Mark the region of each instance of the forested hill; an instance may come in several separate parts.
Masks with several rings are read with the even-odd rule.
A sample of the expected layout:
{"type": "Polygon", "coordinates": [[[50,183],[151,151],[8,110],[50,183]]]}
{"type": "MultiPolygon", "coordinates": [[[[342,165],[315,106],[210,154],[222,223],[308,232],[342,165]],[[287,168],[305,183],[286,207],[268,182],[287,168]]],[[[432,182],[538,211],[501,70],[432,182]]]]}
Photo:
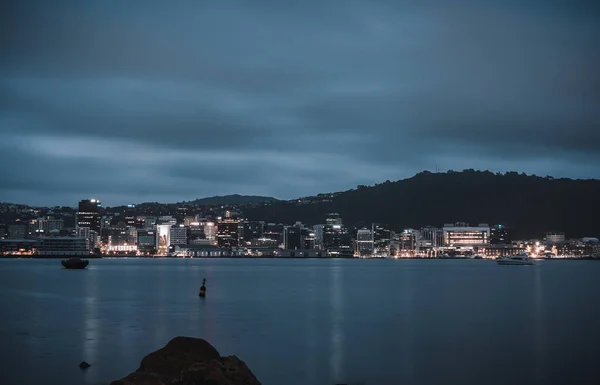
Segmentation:
{"type": "Polygon", "coordinates": [[[417,228],[428,225],[439,226],[445,223],[457,222],[503,224],[513,227],[515,236],[527,238],[540,237],[548,231],[564,231],[567,237],[600,236],[600,180],[578,180],[531,176],[514,172],[502,174],[485,171],[466,170],[461,172],[435,173],[423,172],[407,179],[370,186],[360,186],[356,189],[332,195],[330,199],[316,203],[308,203],[296,201],[278,202],[265,206],[245,208],[244,212],[247,219],[286,223],[298,221],[309,224],[323,223],[327,213],[339,212],[348,227],[360,222],[369,223],[373,222],[387,224],[394,229],[417,228]]]}

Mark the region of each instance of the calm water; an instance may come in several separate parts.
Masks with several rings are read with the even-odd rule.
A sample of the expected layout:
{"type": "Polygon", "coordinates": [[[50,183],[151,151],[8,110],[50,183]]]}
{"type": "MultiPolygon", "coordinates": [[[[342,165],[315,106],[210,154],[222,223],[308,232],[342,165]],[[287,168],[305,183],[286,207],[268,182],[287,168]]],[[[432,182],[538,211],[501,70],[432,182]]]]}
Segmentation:
{"type": "Polygon", "coordinates": [[[498,266],[493,261],[471,260],[242,260],[238,259],[186,260],[111,260],[92,260],[87,271],[63,271],[58,260],[0,260],[0,342],[0,384],[59,384],[63,385],[104,384],[136,370],[142,357],[178,335],[203,337],[213,344],[223,355],[236,354],[245,361],[264,385],[309,385],[362,382],[367,385],[426,384],[570,384],[597,383],[600,372],[600,263],[592,261],[541,261],[537,266],[498,266]],[[207,298],[201,300],[197,295],[202,277],[207,277],[207,298]],[[83,373],[77,366],[82,359],[93,365],[83,373]]]}

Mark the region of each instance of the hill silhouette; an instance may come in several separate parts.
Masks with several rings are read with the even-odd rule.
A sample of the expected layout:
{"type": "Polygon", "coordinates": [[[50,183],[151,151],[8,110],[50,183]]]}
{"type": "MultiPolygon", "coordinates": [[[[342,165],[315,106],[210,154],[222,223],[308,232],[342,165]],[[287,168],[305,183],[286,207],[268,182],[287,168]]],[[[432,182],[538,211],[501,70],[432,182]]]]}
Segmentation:
{"type": "Polygon", "coordinates": [[[248,204],[270,202],[275,202],[279,200],[272,197],[258,196],[246,195],[232,194],[234,195],[217,196],[202,198],[189,202],[189,203],[197,205],[243,205],[248,204]]]}
{"type": "Polygon", "coordinates": [[[600,180],[575,180],[571,179],[533,176],[511,172],[503,174],[486,171],[465,170],[461,172],[433,173],[426,171],[407,179],[370,186],[359,186],[355,189],[332,195],[331,199],[317,203],[301,204],[296,201],[279,202],[266,206],[245,208],[244,213],[248,219],[287,223],[298,221],[309,224],[323,223],[328,212],[339,212],[347,226],[351,226],[359,222],[386,224],[396,231],[430,225],[435,226],[456,222],[502,224],[512,227],[515,236],[522,238],[540,238],[548,231],[562,231],[569,237],[600,236],[600,180]]]}

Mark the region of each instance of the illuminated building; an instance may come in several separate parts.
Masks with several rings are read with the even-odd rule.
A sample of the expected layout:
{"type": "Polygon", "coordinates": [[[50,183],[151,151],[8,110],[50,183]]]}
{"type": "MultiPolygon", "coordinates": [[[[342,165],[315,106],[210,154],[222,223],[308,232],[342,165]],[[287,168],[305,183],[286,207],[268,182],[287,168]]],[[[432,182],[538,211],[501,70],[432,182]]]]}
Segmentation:
{"type": "Polygon", "coordinates": [[[420,232],[420,239],[419,239],[421,247],[429,247],[436,248],[443,247],[444,241],[443,229],[434,227],[423,227],[420,232]]]}
{"type": "Polygon", "coordinates": [[[380,255],[390,255],[390,250],[392,234],[390,230],[385,228],[379,224],[375,225],[374,223],[373,228],[373,241],[374,253],[380,255]]]}
{"type": "Polygon", "coordinates": [[[264,226],[263,236],[264,242],[261,244],[272,244],[279,245],[283,243],[283,237],[284,227],[282,224],[268,223],[264,226]]]}
{"type": "Polygon", "coordinates": [[[170,236],[171,232],[170,232],[172,225],[170,224],[160,224],[156,225],[157,237],[157,247],[158,253],[162,255],[166,253],[167,250],[171,243],[170,236]]]}
{"type": "Polygon", "coordinates": [[[58,233],[63,228],[64,222],[62,219],[58,220],[49,218],[39,218],[30,221],[29,227],[29,231],[31,235],[36,236],[44,235],[48,235],[54,232],[58,233]]]}
{"type": "Polygon", "coordinates": [[[210,241],[214,241],[216,240],[217,232],[217,227],[214,222],[206,222],[204,225],[204,232],[206,239],[210,241]]]}
{"type": "Polygon", "coordinates": [[[155,230],[137,230],[137,240],[138,252],[146,254],[153,254],[157,252],[157,235],[155,230]]]}
{"type": "Polygon", "coordinates": [[[327,216],[326,220],[326,224],[323,228],[323,247],[325,250],[327,255],[331,257],[352,257],[354,253],[353,254],[352,240],[350,234],[342,224],[342,220],[337,213],[332,213],[327,216]]]}
{"type": "Polygon", "coordinates": [[[194,223],[198,222],[196,217],[194,216],[186,216],[184,219],[184,226],[189,227],[190,227],[192,223],[194,223]]]}
{"type": "Polygon", "coordinates": [[[411,229],[407,229],[398,235],[398,247],[401,254],[405,256],[413,254],[416,248],[417,242],[417,235],[415,230],[411,229]]]}
{"type": "Polygon", "coordinates": [[[314,235],[315,241],[315,248],[318,249],[323,249],[324,229],[325,225],[319,224],[321,225],[317,225],[313,226],[314,235]]]}
{"type": "Polygon", "coordinates": [[[357,232],[357,251],[361,256],[366,255],[372,255],[374,250],[373,234],[371,230],[365,229],[359,229],[357,232]]]}
{"type": "Polygon", "coordinates": [[[218,221],[217,226],[217,246],[222,247],[230,248],[238,246],[238,239],[239,233],[238,229],[239,221],[236,219],[229,218],[225,218],[218,221]]]}
{"type": "Polygon", "coordinates": [[[83,200],[79,202],[78,210],[76,214],[76,227],[80,228],[84,227],[94,231],[98,234],[100,233],[100,216],[99,209],[101,205],[100,201],[93,199],[89,199],[87,200],[83,200]]]}
{"type": "Polygon", "coordinates": [[[240,240],[246,244],[251,243],[255,240],[263,238],[265,225],[264,221],[244,221],[239,223],[240,229],[240,240]]]}
{"type": "Polygon", "coordinates": [[[80,256],[89,255],[89,250],[87,239],[78,237],[40,237],[41,245],[37,255],[44,256],[80,256]]]}
{"type": "Polygon", "coordinates": [[[566,238],[565,237],[565,233],[559,232],[549,232],[547,233],[546,234],[546,245],[549,246],[561,245],[561,244],[565,243],[566,238]]]}
{"type": "Polygon", "coordinates": [[[490,228],[490,245],[506,245],[511,244],[512,240],[510,232],[510,228],[503,225],[495,225],[490,228]]]}
{"type": "Polygon", "coordinates": [[[465,223],[459,223],[453,224],[445,224],[443,228],[443,233],[445,246],[452,247],[484,247],[489,245],[490,235],[490,227],[486,224],[480,224],[477,226],[469,226],[465,223]]]}

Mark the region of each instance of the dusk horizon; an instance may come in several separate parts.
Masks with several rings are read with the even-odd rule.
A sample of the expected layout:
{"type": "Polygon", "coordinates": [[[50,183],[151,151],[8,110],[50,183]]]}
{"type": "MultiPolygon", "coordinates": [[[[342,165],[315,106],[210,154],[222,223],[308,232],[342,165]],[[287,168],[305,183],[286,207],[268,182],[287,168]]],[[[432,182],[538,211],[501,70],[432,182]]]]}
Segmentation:
{"type": "MultiPolygon", "coordinates": [[[[103,198],[107,195],[98,194],[91,192],[74,197],[75,200],[70,202],[53,204],[48,203],[52,199],[47,199],[42,202],[34,204],[29,202],[0,200],[1,203],[24,205],[35,207],[53,207],[57,206],[70,207],[76,207],[79,200],[84,199],[96,199],[100,201],[104,207],[116,207],[125,206],[133,204],[151,203],[172,204],[187,202],[204,199],[239,195],[240,196],[248,196],[269,198],[273,198],[282,201],[293,200],[305,197],[316,196],[320,194],[339,193],[356,189],[359,186],[365,186],[369,187],[384,183],[385,181],[376,181],[375,183],[369,184],[360,184],[342,189],[333,191],[316,191],[303,195],[283,197],[257,193],[258,194],[251,193],[247,194],[234,191],[230,193],[221,193],[217,192],[211,195],[199,196],[194,196],[171,201],[163,201],[150,199],[146,200],[136,200],[134,199],[115,203],[109,200],[103,198]]],[[[520,175],[526,174],[527,176],[545,178],[550,177],[554,179],[587,180],[600,180],[600,178],[573,178],[568,176],[546,175],[528,174],[517,170],[497,171],[474,169],[467,169],[463,170],[423,170],[407,177],[396,179],[386,180],[392,182],[398,182],[412,178],[423,172],[436,173],[442,174],[452,172],[460,173],[461,172],[471,170],[478,172],[487,172],[504,175],[508,173],[514,172],[520,175]]]]}
{"type": "Polygon", "coordinates": [[[272,196],[284,199],[407,177],[423,170],[472,168],[576,178],[600,178],[600,100],[599,85],[600,7],[584,2],[448,2],[440,1],[310,1],[288,6],[267,1],[250,4],[238,1],[179,2],[175,5],[157,1],[134,2],[40,1],[4,2],[1,6],[0,79],[0,201],[19,201],[40,204],[55,196],[52,203],[72,204],[83,196],[101,196],[110,205],[136,201],[170,202],[231,193],[272,196]]]}

